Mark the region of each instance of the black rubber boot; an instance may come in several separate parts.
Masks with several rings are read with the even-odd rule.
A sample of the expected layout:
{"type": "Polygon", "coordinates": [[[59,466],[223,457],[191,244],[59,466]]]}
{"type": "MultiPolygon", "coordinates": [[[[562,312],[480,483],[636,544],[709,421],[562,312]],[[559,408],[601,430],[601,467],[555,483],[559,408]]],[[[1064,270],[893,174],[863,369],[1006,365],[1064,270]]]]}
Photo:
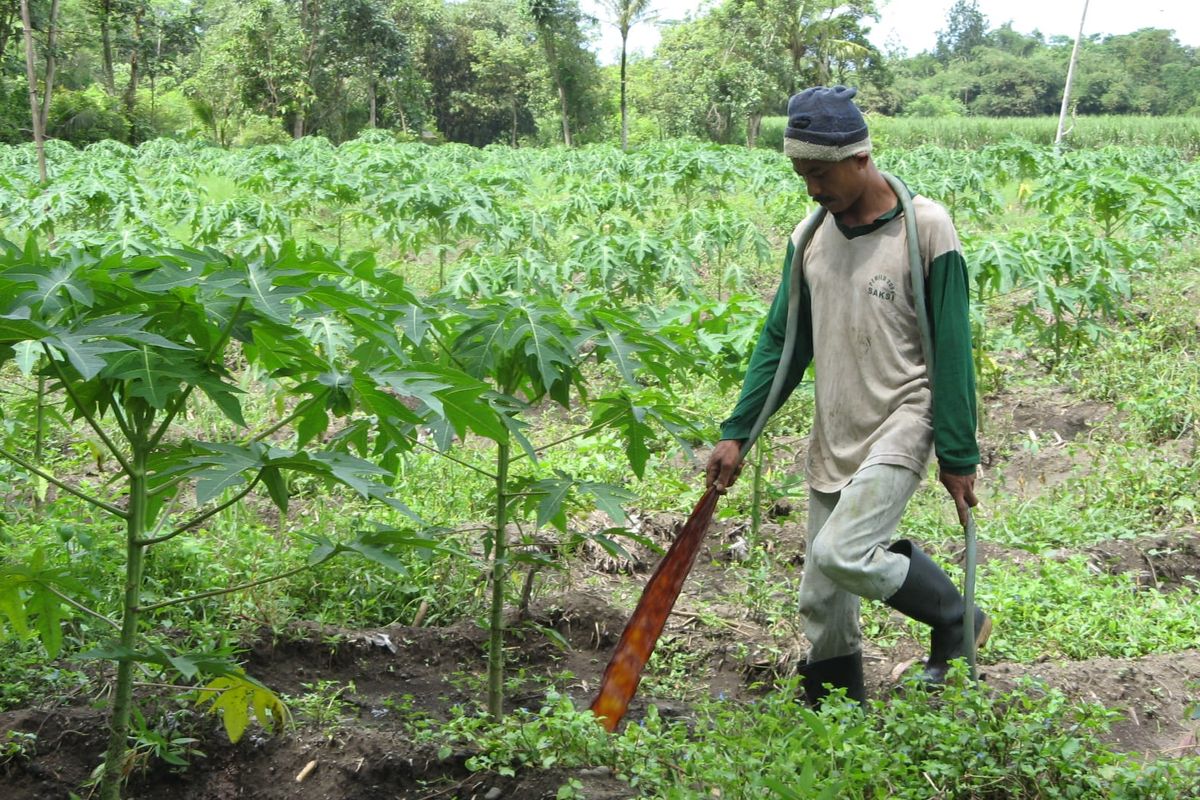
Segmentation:
{"type": "MultiPolygon", "coordinates": [[[[957,587],[941,568],[909,540],[898,540],[888,549],[906,556],[910,559],[909,571],[901,589],[884,601],[887,605],[918,621],[931,626],[930,653],[921,679],[933,684],[944,683],[950,660],[965,657],[963,638],[964,599],[957,587]]],[[[992,621],[977,605],[975,611],[975,638],[976,650],[984,645],[991,633],[992,621]]]]}
{"type": "Polygon", "coordinates": [[[831,689],[842,688],[846,689],[846,697],[862,704],[865,700],[865,690],[862,655],[860,651],[850,654],[808,663],[798,670],[802,676],[807,702],[813,708],[819,707],[822,700],[831,693],[831,689]]]}

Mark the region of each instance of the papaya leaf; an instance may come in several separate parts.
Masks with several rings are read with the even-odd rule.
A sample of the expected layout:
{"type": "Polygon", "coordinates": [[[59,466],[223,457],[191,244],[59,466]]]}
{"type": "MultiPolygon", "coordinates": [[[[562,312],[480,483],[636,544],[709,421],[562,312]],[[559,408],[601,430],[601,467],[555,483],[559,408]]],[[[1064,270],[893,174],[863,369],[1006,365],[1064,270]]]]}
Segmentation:
{"type": "Polygon", "coordinates": [[[621,504],[631,502],[636,498],[632,493],[614,485],[600,482],[582,481],[579,485],[580,490],[588,494],[592,495],[598,508],[603,511],[615,522],[619,525],[623,525],[627,519],[621,504]]]}
{"type": "Polygon", "coordinates": [[[246,264],[245,282],[227,287],[225,291],[228,296],[247,299],[255,309],[269,318],[281,323],[288,323],[291,318],[291,311],[286,301],[303,293],[303,289],[296,287],[282,287],[274,283],[275,274],[258,262],[251,262],[246,264]]]}
{"type": "Polygon", "coordinates": [[[278,467],[267,466],[261,470],[261,478],[268,491],[270,497],[280,511],[286,515],[289,502],[289,493],[286,480],[278,467]]]}
{"type": "Polygon", "coordinates": [[[116,341],[101,339],[92,339],[72,333],[60,333],[41,340],[55,350],[64,354],[83,380],[88,382],[107,366],[104,356],[114,353],[133,350],[130,345],[116,341]]]}
{"type": "Polygon", "coordinates": [[[565,532],[567,528],[566,502],[577,482],[570,476],[558,470],[558,477],[539,480],[527,488],[532,500],[536,500],[536,519],[539,529],[550,522],[559,530],[565,532]]]}
{"type": "Polygon", "coordinates": [[[621,432],[625,440],[627,457],[631,468],[638,478],[642,478],[649,455],[648,440],[653,436],[653,429],[645,422],[646,408],[634,404],[627,394],[621,393],[597,398],[593,405],[593,427],[611,426],[621,432]]]}
{"type": "Polygon", "coordinates": [[[258,683],[248,680],[244,674],[232,674],[217,677],[199,690],[199,696],[195,704],[199,706],[209,703],[209,712],[220,713],[225,728],[231,742],[238,742],[248,726],[252,714],[268,732],[285,725],[289,717],[286,707],[278,696],[258,683]]]}
{"type": "Polygon", "coordinates": [[[29,596],[26,602],[27,611],[35,615],[37,632],[49,658],[56,658],[61,651],[63,642],[62,622],[66,616],[63,612],[61,599],[40,582],[31,583],[29,596]]]}
{"type": "MultiPolygon", "coordinates": [[[[0,612],[9,620],[9,626],[18,637],[25,637],[29,635],[29,625],[21,590],[27,581],[23,579],[16,579],[12,572],[0,573],[0,612]]],[[[4,629],[0,629],[2,635],[4,629]]]]}

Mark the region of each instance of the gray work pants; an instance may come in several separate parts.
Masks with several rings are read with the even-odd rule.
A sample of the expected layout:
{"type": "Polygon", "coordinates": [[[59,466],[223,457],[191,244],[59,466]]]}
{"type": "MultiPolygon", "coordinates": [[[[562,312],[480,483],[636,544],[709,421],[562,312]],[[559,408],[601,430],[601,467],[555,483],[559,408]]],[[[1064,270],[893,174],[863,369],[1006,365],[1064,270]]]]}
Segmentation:
{"type": "Polygon", "coordinates": [[[861,651],[860,597],[881,600],[891,597],[902,585],[907,575],[910,559],[887,549],[909,500],[920,482],[920,476],[907,468],[891,465],[874,465],[861,470],[839,493],[825,493],[810,489],[806,559],[800,589],[800,611],[805,619],[805,633],[811,644],[808,660],[813,662],[861,651]]]}

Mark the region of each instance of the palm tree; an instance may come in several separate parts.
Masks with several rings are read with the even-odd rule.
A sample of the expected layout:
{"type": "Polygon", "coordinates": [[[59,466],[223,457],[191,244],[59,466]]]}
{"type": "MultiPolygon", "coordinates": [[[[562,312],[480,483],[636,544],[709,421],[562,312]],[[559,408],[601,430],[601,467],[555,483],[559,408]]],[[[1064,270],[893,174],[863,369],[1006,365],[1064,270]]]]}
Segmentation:
{"type": "Polygon", "coordinates": [[[653,19],[657,13],[649,9],[650,0],[603,0],[603,4],[611,15],[611,19],[620,32],[622,43],[620,69],[621,146],[623,151],[628,150],[628,125],[626,92],[627,40],[630,29],[637,23],[653,19]]]}

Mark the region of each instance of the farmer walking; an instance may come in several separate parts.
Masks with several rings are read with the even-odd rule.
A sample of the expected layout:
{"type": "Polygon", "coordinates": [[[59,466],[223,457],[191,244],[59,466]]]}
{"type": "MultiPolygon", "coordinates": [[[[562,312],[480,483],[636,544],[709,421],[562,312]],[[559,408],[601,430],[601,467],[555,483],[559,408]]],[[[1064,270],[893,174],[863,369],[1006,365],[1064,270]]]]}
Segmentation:
{"type": "MultiPolygon", "coordinates": [[[[859,619],[860,597],[875,599],[931,627],[931,645],[923,676],[930,684],[943,682],[950,660],[964,656],[964,599],[951,579],[909,539],[892,540],[905,507],[935,453],[941,482],[954,500],[961,522],[977,502],[973,485],[979,460],[966,267],[955,228],[944,207],[919,195],[912,198],[923,267],[931,358],[924,357],[901,198],[873,162],[868,127],[853,100],[855,88],[810,88],[790,98],[784,151],[812,198],[827,212],[804,249],[795,346],[773,414],[797,385],[811,361],[815,375],[815,409],[806,468],[809,496],[807,554],[800,590],[800,608],[811,647],[803,675],[808,703],[817,705],[833,686],[859,702],[865,699],[859,619]]],[[[783,278],[753,352],[738,404],[721,426],[721,438],[706,467],[707,484],[723,493],[741,472],[741,448],[765,403],[784,349],[792,257],[801,240],[802,224],[789,240],[783,278]]],[[[976,645],[983,645],[991,631],[991,619],[975,610],[976,645]]]]}

